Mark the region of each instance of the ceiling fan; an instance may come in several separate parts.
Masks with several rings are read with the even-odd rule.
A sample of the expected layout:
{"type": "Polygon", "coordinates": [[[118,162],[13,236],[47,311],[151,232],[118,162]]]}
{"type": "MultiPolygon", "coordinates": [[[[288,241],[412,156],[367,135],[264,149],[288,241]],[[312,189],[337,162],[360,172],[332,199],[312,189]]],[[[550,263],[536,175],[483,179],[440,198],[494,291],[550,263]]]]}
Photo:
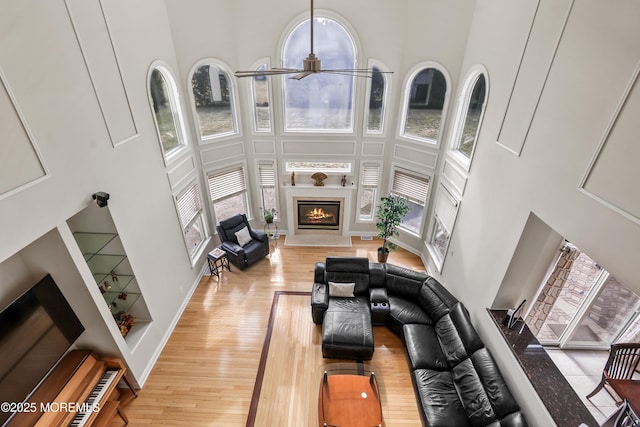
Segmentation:
{"type": "MultiPolygon", "coordinates": [[[[351,76],[360,77],[366,77],[371,78],[374,73],[373,69],[364,68],[354,69],[322,69],[320,59],[314,54],[314,1],[310,0],[311,5],[310,10],[310,52],[304,60],[302,69],[288,68],[275,68],[263,70],[235,71],[235,76],[239,78],[244,77],[258,77],[274,75],[280,75],[293,74],[290,79],[300,80],[312,74],[321,73],[327,73],[351,76]]],[[[381,71],[376,70],[375,73],[391,73],[393,72],[381,71]]]]}

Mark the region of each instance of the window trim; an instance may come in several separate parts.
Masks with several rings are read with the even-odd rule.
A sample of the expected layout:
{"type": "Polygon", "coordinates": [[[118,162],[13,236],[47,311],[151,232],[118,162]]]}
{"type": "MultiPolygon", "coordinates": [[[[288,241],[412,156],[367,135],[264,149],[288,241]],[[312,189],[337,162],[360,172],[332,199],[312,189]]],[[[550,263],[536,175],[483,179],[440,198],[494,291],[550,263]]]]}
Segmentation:
{"type": "MultiPolygon", "coordinates": [[[[269,102],[269,120],[270,130],[266,131],[261,131],[257,129],[257,120],[255,104],[256,104],[254,84],[254,80],[251,78],[246,79],[247,83],[247,90],[250,95],[251,103],[250,107],[253,125],[252,123],[252,134],[262,136],[271,136],[275,135],[274,120],[274,109],[273,86],[271,77],[266,77],[269,102]]],[[[249,69],[256,69],[261,66],[266,64],[267,69],[271,69],[271,62],[269,57],[265,57],[256,61],[249,69]]]]}
{"type": "Polygon", "coordinates": [[[378,204],[378,200],[380,196],[380,192],[379,192],[383,169],[383,161],[370,161],[364,160],[360,162],[360,167],[358,179],[357,205],[358,207],[355,214],[355,223],[376,223],[376,211],[378,204]],[[371,187],[375,187],[376,193],[372,205],[372,215],[371,219],[362,219],[360,215],[360,203],[362,198],[362,194],[364,190],[371,187]],[[378,169],[377,184],[374,186],[370,185],[366,185],[363,183],[365,167],[369,167],[375,165],[378,169]]]}
{"type": "MultiPolygon", "coordinates": [[[[280,213],[279,205],[280,207],[279,192],[277,162],[271,159],[256,159],[255,161],[256,181],[258,190],[258,194],[260,201],[260,206],[258,207],[264,208],[263,189],[266,188],[273,188],[275,195],[275,203],[277,212],[274,218],[275,221],[278,222],[280,216],[279,211],[280,213]],[[274,178],[274,182],[273,186],[263,185],[262,179],[262,175],[260,171],[261,165],[268,165],[272,166],[273,170],[274,178]]],[[[262,220],[262,212],[259,212],[259,215],[255,217],[262,220]]]]}
{"type": "Polygon", "coordinates": [[[418,178],[427,179],[428,181],[428,185],[426,197],[424,202],[422,216],[418,232],[415,232],[406,228],[401,223],[398,227],[399,230],[406,233],[411,236],[422,239],[424,234],[425,221],[427,217],[427,210],[431,196],[434,178],[432,173],[421,171],[397,164],[392,164],[392,165],[389,177],[388,190],[388,194],[398,194],[393,192],[394,178],[396,171],[399,171],[408,175],[412,175],[418,178]]]}
{"type": "Polygon", "coordinates": [[[483,122],[489,95],[489,83],[488,72],[484,66],[480,64],[476,64],[470,68],[465,77],[463,85],[458,96],[455,117],[450,138],[449,147],[449,155],[464,171],[469,172],[477,146],[478,138],[481,132],[483,122]],[[468,158],[463,154],[459,152],[458,145],[463,126],[465,124],[468,111],[468,105],[474,88],[481,74],[484,76],[485,84],[485,94],[476,132],[473,148],[468,158]]]}
{"type": "Polygon", "coordinates": [[[245,186],[243,191],[231,193],[223,197],[216,199],[216,201],[223,200],[235,196],[235,195],[244,193],[245,213],[248,219],[252,220],[251,209],[251,195],[248,174],[248,170],[246,162],[242,162],[238,163],[230,164],[221,167],[208,169],[203,172],[207,190],[208,202],[211,210],[211,214],[214,224],[218,224],[220,222],[217,218],[215,212],[214,201],[211,196],[210,175],[220,175],[234,170],[241,169],[243,176],[245,186]]]}
{"type": "Polygon", "coordinates": [[[230,68],[224,63],[214,58],[203,58],[196,62],[191,68],[187,77],[187,83],[190,107],[192,112],[194,131],[200,145],[204,145],[239,137],[243,136],[237,96],[237,83],[230,68]],[[217,67],[225,73],[229,87],[233,130],[209,136],[203,137],[201,132],[197,109],[195,105],[195,98],[193,93],[192,80],[194,74],[198,69],[205,65],[213,65],[217,67]]]}
{"type": "MultiPolygon", "coordinates": [[[[353,93],[351,101],[351,129],[345,130],[340,129],[336,130],[324,129],[295,129],[289,130],[286,126],[286,111],[285,80],[288,76],[284,75],[278,80],[279,90],[279,95],[278,99],[281,131],[282,135],[307,135],[311,133],[316,134],[354,135],[358,132],[356,122],[358,117],[357,110],[360,97],[359,92],[360,86],[355,76],[353,82],[353,93]]],[[[361,62],[361,56],[362,48],[357,33],[352,25],[342,16],[329,10],[316,8],[314,11],[314,19],[330,19],[341,25],[353,43],[354,51],[354,68],[357,68],[361,62]]],[[[284,47],[286,42],[294,30],[305,21],[310,19],[308,11],[298,15],[289,22],[282,34],[278,43],[277,56],[280,68],[284,63],[284,47]]],[[[322,55],[318,55],[322,62],[322,55]]],[[[298,66],[302,67],[302,63],[298,66]]]]}
{"type": "Polygon", "coordinates": [[[211,238],[205,213],[200,186],[196,179],[192,178],[186,184],[173,194],[173,199],[181,229],[187,255],[190,259],[193,267],[203,252],[211,238]],[[200,205],[199,211],[194,214],[184,226],[181,212],[179,200],[183,196],[194,187],[196,188],[196,194],[199,199],[200,205]],[[203,227],[203,238],[192,253],[187,243],[186,236],[186,229],[195,222],[199,217],[203,227]]]}
{"type": "Polygon", "coordinates": [[[180,93],[170,66],[165,62],[161,60],[154,60],[148,68],[146,82],[148,99],[152,117],[155,127],[156,134],[165,167],[174,162],[189,148],[183,110],[180,93]],[[154,102],[150,87],[152,73],[157,69],[162,73],[170,90],[170,102],[175,103],[175,114],[178,120],[176,124],[178,136],[179,145],[168,152],[165,152],[162,143],[159,126],[153,107],[154,102]]]}
{"type": "Polygon", "coordinates": [[[442,181],[438,185],[433,209],[431,222],[425,244],[438,272],[441,273],[448,254],[449,249],[461,203],[461,198],[454,192],[442,181]],[[441,257],[432,242],[435,236],[436,224],[438,220],[442,226],[449,234],[449,238],[444,253],[441,257]],[[454,211],[452,217],[450,227],[438,216],[439,197],[446,197],[454,207],[454,211]]]}
{"type": "Polygon", "coordinates": [[[406,76],[403,85],[403,91],[402,100],[400,106],[400,120],[398,128],[398,138],[409,141],[418,142],[439,148],[443,139],[443,134],[446,129],[446,123],[452,85],[450,76],[446,68],[440,63],[433,61],[424,61],[415,65],[406,76]],[[446,93],[441,115],[439,132],[437,140],[407,135],[405,133],[406,120],[408,112],[408,104],[411,90],[411,86],[416,76],[423,70],[429,68],[433,68],[441,72],[444,77],[447,86],[446,93]]]}
{"type": "MultiPolygon", "coordinates": [[[[384,81],[384,91],[382,101],[382,108],[381,131],[377,132],[372,132],[368,130],[368,124],[370,108],[369,107],[371,92],[372,79],[366,79],[365,96],[365,102],[363,106],[364,112],[363,128],[362,133],[368,137],[384,137],[387,133],[387,127],[386,125],[389,107],[387,104],[390,97],[389,93],[390,93],[392,83],[392,79],[388,77],[388,74],[381,74],[384,81]]],[[[378,60],[374,59],[368,59],[368,68],[371,69],[375,67],[384,72],[388,72],[389,68],[385,64],[378,60]]]]}

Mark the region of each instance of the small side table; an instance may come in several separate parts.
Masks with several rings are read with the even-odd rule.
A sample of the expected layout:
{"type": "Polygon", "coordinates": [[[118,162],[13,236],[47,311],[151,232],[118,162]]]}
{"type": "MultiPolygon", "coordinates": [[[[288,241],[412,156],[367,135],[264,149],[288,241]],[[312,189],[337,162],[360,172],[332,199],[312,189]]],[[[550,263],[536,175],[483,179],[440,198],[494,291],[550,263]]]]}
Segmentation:
{"type": "Polygon", "coordinates": [[[220,274],[225,268],[230,272],[230,266],[226,251],[225,251],[218,247],[216,248],[207,255],[208,264],[210,269],[211,275],[214,275],[220,278],[220,274]]]}

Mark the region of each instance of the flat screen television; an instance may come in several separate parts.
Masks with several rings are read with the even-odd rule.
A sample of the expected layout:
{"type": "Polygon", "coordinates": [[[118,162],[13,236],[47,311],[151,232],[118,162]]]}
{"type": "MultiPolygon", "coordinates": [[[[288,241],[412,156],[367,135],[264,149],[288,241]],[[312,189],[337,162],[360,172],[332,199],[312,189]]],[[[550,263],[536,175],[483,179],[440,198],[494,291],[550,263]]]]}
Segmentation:
{"type": "MultiPolygon", "coordinates": [[[[85,329],[68,303],[51,276],[47,275],[2,311],[0,317],[0,402],[21,402],[27,398],[57,362],[67,351],[85,329]]],[[[0,411],[0,426],[13,414],[0,411]]]]}

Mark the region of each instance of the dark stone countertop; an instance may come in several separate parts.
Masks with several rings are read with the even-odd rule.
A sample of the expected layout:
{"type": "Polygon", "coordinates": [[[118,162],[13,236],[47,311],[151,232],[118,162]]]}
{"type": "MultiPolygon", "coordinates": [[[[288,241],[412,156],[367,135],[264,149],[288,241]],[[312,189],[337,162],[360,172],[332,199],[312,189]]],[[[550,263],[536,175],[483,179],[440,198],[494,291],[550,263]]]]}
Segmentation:
{"type": "Polygon", "coordinates": [[[591,427],[600,426],[594,418],[541,345],[525,324],[521,334],[522,321],[518,323],[512,330],[501,324],[506,314],[506,310],[498,310],[486,309],[492,318],[536,391],[557,425],[561,427],[576,427],[583,423],[591,427]]]}

